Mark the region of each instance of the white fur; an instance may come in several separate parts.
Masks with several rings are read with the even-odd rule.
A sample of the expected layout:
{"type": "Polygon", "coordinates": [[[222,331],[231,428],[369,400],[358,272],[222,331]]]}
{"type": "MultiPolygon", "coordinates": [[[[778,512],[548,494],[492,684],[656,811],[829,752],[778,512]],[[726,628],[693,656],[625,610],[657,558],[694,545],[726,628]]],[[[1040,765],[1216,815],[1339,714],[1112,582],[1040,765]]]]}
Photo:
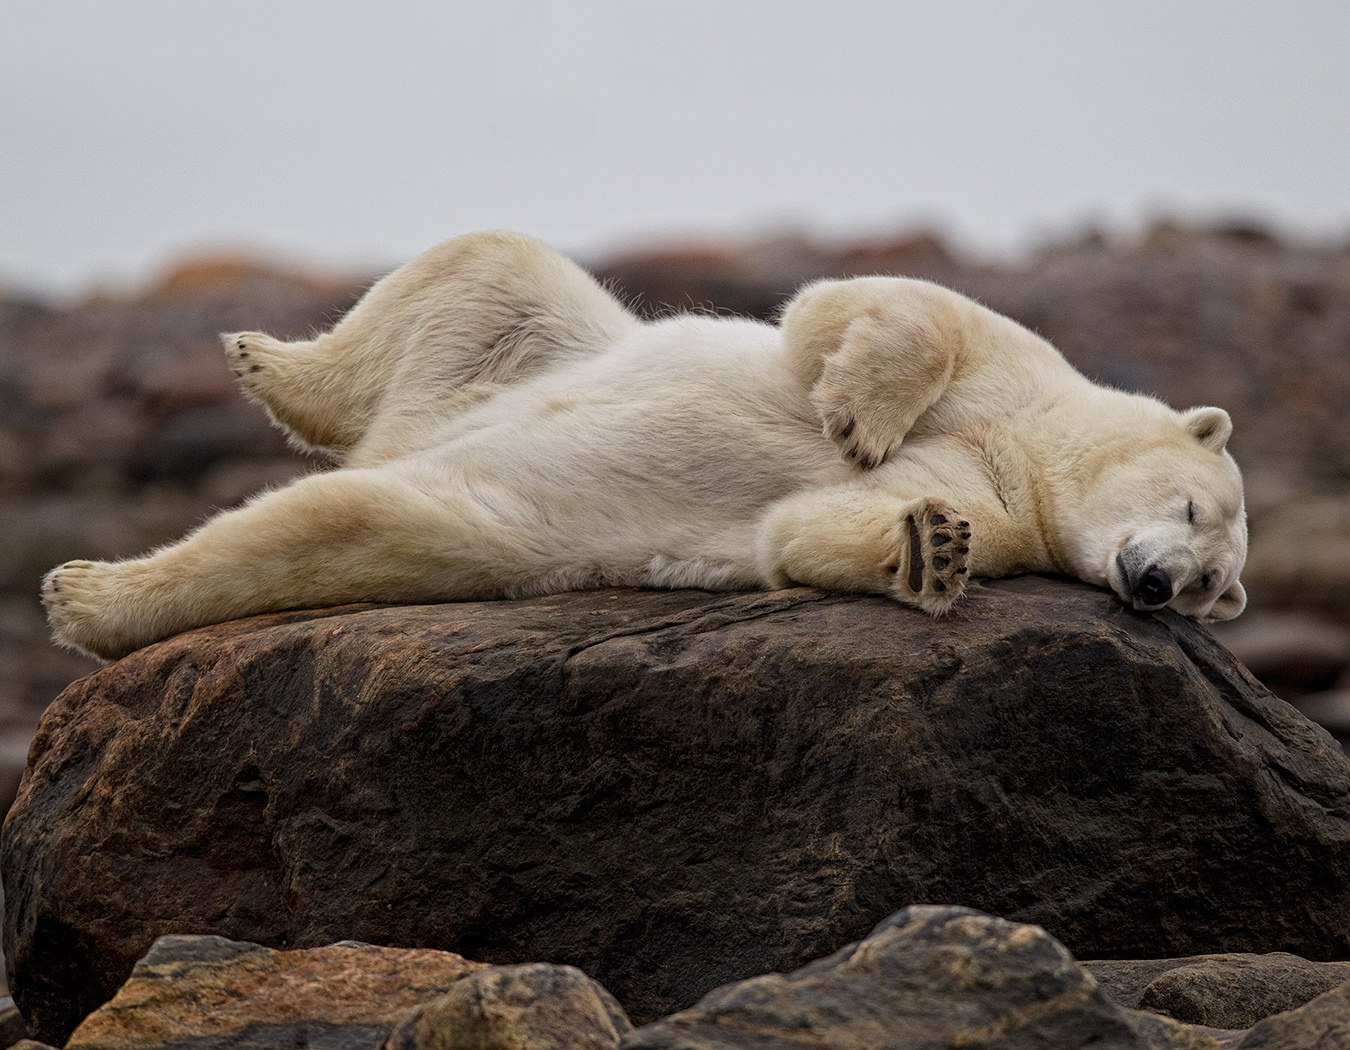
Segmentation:
{"type": "Polygon", "coordinates": [[[781,326],[694,315],[642,324],[579,268],[529,238],[495,232],[459,238],[435,248],[379,282],[332,331],[309,342],[283,343],[254,332],[224,336],[227,355],[242,384],[301,445],[330,449],[343,463],[216,517],[178,543],[126,562],[67,562],[46,577],[44,597],[58,642],[108,659],[188,628],[264,611],[365,600],[407,602],[523,596],[606,584],[737,589],[798,583],[885,594],[939,615],[959,598],[968,576],[1056,570],[1110,588],[1139,608],[1162,606],[1160,572],[1169,582],[1165,603],[1188,615],[1227,618],[1246,602],[1238,578],[1247,547],[1241,479],[1224,447],[1232,425],[1219,408],[1178,413],[1155,400],[1091,385],[1046,342],[1003,317],[936,285],[890,277],[821,282],[805,289],[787,306],[781,326]]]}

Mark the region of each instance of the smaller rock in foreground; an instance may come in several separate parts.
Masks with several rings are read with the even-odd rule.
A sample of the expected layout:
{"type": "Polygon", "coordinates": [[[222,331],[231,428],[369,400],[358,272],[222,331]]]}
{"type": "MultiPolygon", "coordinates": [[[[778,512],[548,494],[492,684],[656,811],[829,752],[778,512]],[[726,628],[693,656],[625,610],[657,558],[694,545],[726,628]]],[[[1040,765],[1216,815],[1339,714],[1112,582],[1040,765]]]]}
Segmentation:
{"type": "Polygon", "coordinates": [[[101,1050],[188,1047],[193,1048],[333,1045],[354,1050],[379,1047],[389,1032],[415,1008],[439,998],[464,977],[487,968],[453,953],[420,949],[395,949],[348,943],[301,951],[278,951],[221,938],[170,935],[158,939],[111,1002],[98,1009],[74,1030],[66,1050],[101,1050]]]}
{"type": "Polygon", "coordinates": [[[1164,1018],[1115,1006],[1064,947],[1038,927],[1013,923],[959,907],[910,907],[880,924],[866,939],[792,973],[767,975],[732,984],[710,993],[694,1007],[638,1030],[622,1043],[624,1050],[786,1050],[893,1050],[946,1048],[1014,1050],[1050,1047],[1110,1046],[1115,1050],[1213,1050],[1218,1045],[1211,1035],[1164,1018]]]}
{"type": "Polygon", "coordinates": [[[615,1050],[631,1026],[621,1007],[601,986],[573,967],[540,963],[515,966],[496,966],[470,974],[458,982],[447,994],[417,1011],[391,1034],[380,1050],[465,1050],[469,1048],[507,1048],[514,1050],[615,1050]]]}
{"type": "Polygon", "coordinates": [[[1298,1009],[1270,1017],[1257,1023],[1238,1045],[1237,1050],[1342,1050],[1350,1045],[1350,984],[1345,984],[1325,993],[1298,1009]]]}

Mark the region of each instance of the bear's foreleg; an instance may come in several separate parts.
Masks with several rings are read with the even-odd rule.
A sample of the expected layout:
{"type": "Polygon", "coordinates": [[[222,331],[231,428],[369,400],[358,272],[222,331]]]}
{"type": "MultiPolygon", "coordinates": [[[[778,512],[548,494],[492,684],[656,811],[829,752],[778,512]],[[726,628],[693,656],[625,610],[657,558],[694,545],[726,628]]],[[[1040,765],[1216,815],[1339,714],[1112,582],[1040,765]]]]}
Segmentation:
{"type": "Polygon", "coordinates": [[[790,364],[811,387],[810,399],[821,420],[824,433],[836,443],[844,456],[866,470],[879,466],[896,451],[918,418],[942,396],[951,380],[962,337],[958,306],[944,289],[919,281],[882,277],[820,282],[803,290],[786,308],[782,323],[784,340],[790,364]]]}
{"type": "Polygon", "coordinates": [[[796,583],[843,591],[883,594],[937,616],[946,613],[964,592],[971,566],[972,525],[961,513],[939,498],[906,499],[867,490],[845,488],[811,491],[777,503],[762,522],[757,539],[757,562],[766,581],[778,587],[796,583]]]}
{"type": "Polygon", "coordinates": [[[500,596],[521,555],[510,547],[509,534],[470,499],[439,499],[388,471],[338,471],[305,478],[210,520],[181,541],[140,558],[114,562],[71,561],[55,569],[44,579],[43,598],[57,642],[102,659],[112,659],[187,629],[269,611],[326,606],[361,601],[404,602],[500,596]]]}

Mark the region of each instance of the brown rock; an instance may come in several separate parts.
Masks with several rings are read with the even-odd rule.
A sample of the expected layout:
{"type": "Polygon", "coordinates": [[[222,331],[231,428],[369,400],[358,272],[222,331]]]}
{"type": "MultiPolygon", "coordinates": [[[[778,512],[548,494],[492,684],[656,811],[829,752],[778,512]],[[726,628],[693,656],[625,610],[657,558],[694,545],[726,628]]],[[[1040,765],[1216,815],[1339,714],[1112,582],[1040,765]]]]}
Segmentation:
{"type": "Polygon", "coordinates": [[[770,974],[715,990],[692,1008],[638,1030],[623,1043],[625,1050],[921,1050],[1033,1050],[1098,1046],[1122,1050],[1217,1050],[1213,1037],[1162,1018],[1125,1009],[1110,1002],[1062,946],[1038,927],[1014,924],[961,908],[911,907],[883,922],[864,940],[789,974],[770,974]]]}
{"type": "Polygon", "coordinates": [[[337,1045],[350,1048],[379,1047],[386,1035],[416,1007],[438,998],[483,965],[446,952],[341,944],[301,951],[277,951],[215,937],[171,936],[158,939],[111,1002],[84,1019],[65,1045],[67,1050],[144,1050],[177,1047],[204,1050],[211,1047],[337,1045]]]}
{"type": "Polygon", "coordinates": [[[766,594],[594,591],[526,601],[288,613],[199,630],[146,649],[73,685],[46,713],[4,834],[5,942],[17,1000],[40,1037],[56,1041],[117,988],[159,934],[197,930],[289,949],[346,939],[444,948],[493,963],[551,962],[577,966],[602,983],[642,1022],[687,1005],[716,985],[827,955],[906,901],[959,901],[1047,928],[1080,955],[1177,956],[1203,952],[1287,950],[1333,958],[1350,946],[1350,764],[1328,735],[1256,684],[1202,629],[1173,615],[1137,615],[1103,590],[1030,576],[981,587],[942,622],[885,601],[799,589],[766,594]]]}
{"type": "Polygon", "coordinates": [[[1223,1029],[1244,1029],[1269,1016],[1296,1008],[1350,979],[1350,962],[1317,963],[1282,952],[1265,955],[1240,954],[1209,956],[1186,961],[1154,978],[1143,990],[1136,1004],[1138,1008],[1166,1015],[1181,1021],[1223,1029]]]}

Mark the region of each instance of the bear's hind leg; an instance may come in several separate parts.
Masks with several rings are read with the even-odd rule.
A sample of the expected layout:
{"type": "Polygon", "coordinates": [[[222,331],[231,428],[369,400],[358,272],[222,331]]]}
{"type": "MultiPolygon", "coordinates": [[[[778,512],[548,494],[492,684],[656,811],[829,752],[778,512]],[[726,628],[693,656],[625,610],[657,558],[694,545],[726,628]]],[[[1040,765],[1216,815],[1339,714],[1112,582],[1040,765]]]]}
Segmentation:
{"type": "Polygon", "coordinates": [[[328,449],[354,465],[369,466],[416,450],[406,444],[501,385],[520,381],[562,361],[599,350],[640,323],[584,270],[533,239],[509,233],[479,233],[456,238],[435,247],[379,280],[331,330],[311,341],[283,342],[252,331],[223,336],[227,359],[247,393],[263,403],[276,421],[303,445],[328,449]]]}
{"type": "Polygon", "coordinates": [[[70,561],[47,574],[42,595],[57,642],[103,659],[115,659],[145,645],[188,629],[264,612],[368,601],[397,603],[499,597],[525,578],[525,549],[511,542],[512,532],[466,495],[438,497],[386,470],[342,470],[309,476],[215,517],[181,541],[143,557],[115,562],[70,561]]]}
{"type": "Polygon", "coordinates": [[[358,443],[372,408],[364,403],[360,390],[343,393],[328,388],[323,375],[326,359],[317,341],[284,342],[258,331],[222,334],[227,363],[246,394],[266,408],[272,420],[303,448],[331,450],[340,453],[358,443]]]}

